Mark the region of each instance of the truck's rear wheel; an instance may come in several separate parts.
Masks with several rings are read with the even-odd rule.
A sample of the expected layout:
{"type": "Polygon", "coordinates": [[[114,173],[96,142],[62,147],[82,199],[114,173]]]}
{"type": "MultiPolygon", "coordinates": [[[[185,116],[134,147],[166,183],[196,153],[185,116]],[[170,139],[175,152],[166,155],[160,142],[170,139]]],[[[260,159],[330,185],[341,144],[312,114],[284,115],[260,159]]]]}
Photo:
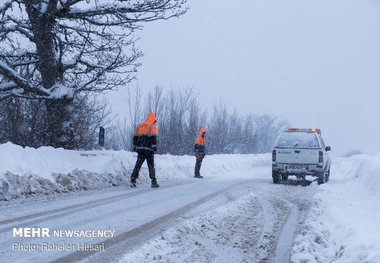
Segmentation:
{"type": "Polygon", "coordinates": [[[318,184],[324,184],[326,182],[326,178],[325,173],[326,175],[325,171],[321,171],[323,172],[320,172],[317,174],[318,178],[318,184]]]}
{"type": "Polygon", "coordinates": [[[325,181],[328,182],[329,181],[330,173],[330,168],[329,168],[325,177],[325,181]]]}
{"type": "Polygon", "coordinates": [[[275,184],[279,184],[281,181],[281,175],[278,173],[274,171],[272,171],[272,176],[274,185],[275,184]]]}

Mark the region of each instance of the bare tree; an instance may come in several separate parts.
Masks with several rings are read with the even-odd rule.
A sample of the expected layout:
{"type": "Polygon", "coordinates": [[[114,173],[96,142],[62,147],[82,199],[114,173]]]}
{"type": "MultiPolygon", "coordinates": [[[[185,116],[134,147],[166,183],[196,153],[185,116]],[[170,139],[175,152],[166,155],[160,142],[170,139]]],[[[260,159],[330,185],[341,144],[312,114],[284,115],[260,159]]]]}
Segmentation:
{"type": "Polygon", "coordinates": [[[289,127],[289,122],[287,121],[281,121],[276,118],[272,116],[264,115],[260,116],[257,116],[255,120],[259,141],[258,139],[259,152],[269,152],[271,151],[276,139],[277,139],[278,135],[288,127],[289,127]]]}
{"type": "Polygon", "coordinates": [[[185,137],[184,135],[186,126],[185,123],[185,118],[190,108],[191,102],[194,98],[194,93],[193,89],[189,88],[172,90],[169,93],[165,100],[164,113],[158,126],[160,139],[159,144],[160,148],[165,152],[177,155],[185,153],[183,148],[185,137]]]}
{"type": "Polygon", "coordinates": [[[214,110],[208,125],[208,132],[207,139],[208,137],[207,149],[209,149],[210,153],[225,153],[228,147],[228,135],[229,131],[228,122],[228,114],[226,105],[224,103],[220,102],[218,105],[214,106],[214,110]]]}
{"type": "Polygon", "coordinates": [[[132,149],[132,140],[136,126],[142,120],[143,116],[142,109],[143,107],[141,102],[142,96],[142,92],[140,86],[135,86],[137,87],[127,89],[127,93],[128,117],[124,117],[123,124],[122,126],[118,125],[119,134],[121,142],[121,148],[129,150],[132,149]],[[133,89],[133,92],[130,91],[133,89]]]}
{"type": "Polygon", "coordinates": [[[242,138],[240,142],[241,146],[241,149],[240,147],[242,153],[255,153],[259,152],[258,147],[259,149],[258,142],[258,135],[256,127],[255,118],[250,114],[246,116],[245,117],[243,122],[242,131],[242,138]]]}
{"type": "Polygon", "coordinates": [[[131,95],[128,100],[130,113],[130,123],[134,125],[126,125],[125,122],[117,136],[114,136],[117,143],[115,143],[116,149],[130,149],[131,137],[137,124],[135,116],[136,112],[144,112],[138,119],[138,122],[144,121],[145,116],[149,111],[153,111],[158,117],[158,148],[159,153],[167,153],[176,155],[189,154],[193,154],[194,139],[198,134],[200,127],[206,128],[207,134],[207,145],[206,149],[208,154],[237,153],[247,154],[252,153],[269,152],[280,132],[286,129],[290,124],[286,121],[282,121],[270,116],[241,115],[235,110],[232,114],[228,113],[228,109],[226,105],[221,102],[215,106],[210,119],[207,118],[207,110],[202,110],[202,108],[198,103],[198,98],[193,89],[189,88],[172,90],[164,93],[163,88],[156,87],[153,91],[149,91],[145,97],[145,104],[143,108],[140,103],[141,99],[138,95],[142,95],[137,91],[131,95]],[[117,139],[120,135],[127,139],[122,143],[117,139]]]}
{"type": "Polygon", "coordinates": [[[156,119],[160,119],[160,115],[163,111],[164,105],[163,91],[163,87],[156,86],[154,90],[152,91],[150,90],[147,95],[145,104],[147,109],[146,108],[146,112],[154,112],[156,115],[156,119]]]}
{"type": "Polygon", "coordinates": [[[242,145],[242,141],[250,135],[248,134],[243,134],[242,129],[242,122],[243,118],[238,114],[236,110],[232,113],[232,114],[228,116],[228,128],[229,126],[227,138],[228,145],[225,149],[226,153],[243,153],[244,151],[244,145],[242,145]]]}
{"type": "Polygon", "coordinates": [[[107,136],[108,140],[107,147],[117,150],[123,149],[126,150],[132,150],[132,139],[136,128],[138,123],[142,121],[143,115],[143,106],[141,102],[142,98],[142,92],[139,86],[127,88],[127,98],[125,102],[127,111],[124,117],[119,117],[117,122],[113,126],[110,130],[110,136],[107,136]]]}
{"type": "Polygon", "coordinates": [[[44,99],[47,110],[46,131],[50,137],[53,146],[72,147],[67,144],[70,131],[70,122],[72,114],[72,106],[75,96],[84,92],[99,92],[122,86],[133,79],[135,70],[139,65],[137,59],[141,56],[141,52],[135,47],[134,31],[141,28],[141,23],[174,17],[182,15],[186,10],[184,6],[186,0],[53,0],[4,0],[0,5],[0,100],[9,97],[17,97],[29,99],[44,99]]]}
{"type": "Polygon", "coordinates": [[[73,142],[71,142],[75,149],[93,149],[98,141],[98,132],[100,126],[104,126],[109,130],[109,124],[112,123],[113,117],[112,113],[107,100],[94,97],[89,98],[87,93],[87,96],[83,95],[78,99],[73,110],[72,126],[73,134],[73,142]]]}
{"type": "MultiPolygon", "coordinates": [[[[0,106],[0,128],[0,144],[8,141],[22,146],[37,147],[51,144],[49,135],[46,131],[46,122],[47,116],[46,104],[40,100],[27,100],[20,98],[8,98],[3,100],[0,106]]],[[[111,123],[111,114],[106,101],[101,101],[93,96],[84,94],[76,97],[73,103],[72,116],[70,124],[70,128],[72,131],[67,139],[72,146],[77,149],[89,149],[93,148],[97,140],[97,132],[100,125],[111,123]]]]}
{"type": "Polygon", "coordinates": [[[185,122],[184,135],[183,150],[182,154],[193,154],[194,145],[194,141],[197,136],[198,136],[200,128],[204,127],[205,128],[207,124],[207,120],[206,111],[204,111],[202,115],[201,109],[197,101],[197,97],[195,95],[190,101],[187,116],[185,122]]]}
{"type": "Polygon", "coordinates": [[[141,102],[142,92],[140,87],[136,86],[133,93],[131,93],[131,89],[128,89],[127,92],[128,115],[128,122],[132,130],[135,128],[143,116],[142,111],[141,113],[142,107],[141,102]]]}

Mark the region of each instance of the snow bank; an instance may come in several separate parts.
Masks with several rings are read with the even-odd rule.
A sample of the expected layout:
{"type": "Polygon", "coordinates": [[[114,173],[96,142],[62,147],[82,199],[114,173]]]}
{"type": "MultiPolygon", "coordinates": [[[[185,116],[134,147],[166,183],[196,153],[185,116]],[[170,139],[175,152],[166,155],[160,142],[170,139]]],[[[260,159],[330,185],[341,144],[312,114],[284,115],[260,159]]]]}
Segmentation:
{"type": "Polygon", "coordinates": [[[380,262],[380,211],[379,207],[380,201],[380,154],[374,156],[358,155],[347,158],[333,158],[330,183],[320,186],[320,190],[316,195],[309,215],[294,241],[291,262],[301,262],[305,263],[320,262],[340,262],[344,263],[371,262],[380,262]]]}
{"type": "MultiPolygon", "coordinates": [[[[0,200],[8,200],[38,194],[50,194],[56,192],[66,192],[80,190],[99,189],[126,184],[129,180],[138,154],[125,151],[75,151],[45,147],[37,149],[18,146],[10,143],[0,144],[0,200]]],[[[269,154],[257,155],[222,155],[206,156],[200,173],[207,177],[230,177],[234,175],[236,170],[251,167],[262,167],[267,170],[271,165],[269,154]]],[[[185,180],[193,176],[195,160],[193,156],[182,156],[156,155],[155,162],[158,181],[162,183],[169,181],[178,181],[185,180]]],[[[149,183],[148,171],[145,163],[140,172],[139,183],[149,183]]]]}

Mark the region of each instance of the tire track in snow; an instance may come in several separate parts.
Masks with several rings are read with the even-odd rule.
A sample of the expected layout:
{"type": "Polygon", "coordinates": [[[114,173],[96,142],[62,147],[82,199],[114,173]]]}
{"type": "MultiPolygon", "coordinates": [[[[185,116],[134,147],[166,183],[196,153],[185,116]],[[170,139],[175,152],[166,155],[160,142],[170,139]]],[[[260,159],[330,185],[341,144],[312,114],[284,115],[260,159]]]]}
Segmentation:
{"type": "Polygon", "coordinates": [[[22,216],[14,218],[3,220],[0,221],[0,225],[4,225],[20,221],[24,221],[30,219],[36,218],[37,217],[41,217],[46,215],[50,215],[82,207],[93,206],[98,204],[100,205],[104,203],[111,202],[120,198],[124,198],[136,195],[147,191],[149,189],[145,189],[140,191],[126,194],[122,194],[101,199],[94,200],[89,202],[82,203],[61,208],[54,209],[32,214],[22,216]]]}
{"type": "Polygon", "coordinates": [[[258,262],[271,262],[275,263],[280,262],[290,262],[292,243],[300,223],[301,225],[310,207],[307,203],[312,199],[318,188],[311,186],[299,188],[297,186],[279,185],[278,187],[269,189],[267,188],[253,188],[257,193],[258,200],[264,214],[264,224],[259,238],[257,244],[257,251],[263,251],[258,254],[259,259],[258,262]],[[302,189],[301,191],[297,189],[302,189]]]}
{"type": "Polygon", "coordinates": [[[106,257],[111,255],[112,259],[108,258],[93,260],[88,258],[91,257],[100,252],[96,251],[78,251],[59,258],[50,262],[58,263],[65,262],[75,262],[83,260],[88,259],[92,262],[108,262],[114,260],[114,257],[124,254],[128,247],[128,245],[136,245],[136,242],[141,242],[141,236],[144,236],[144,233],[150,232],[158,226],[178,217],[179,216],[194,208],[227,191],[237,185],[232,185],[207,195],[199,199],[171,212],[133,229],[125,232],[113,238],[108,239],[101,242],[97,243],[98,246],[104,243],[105,251],[101,252],[106,257]]]}
{"type": "Polygon", "coordinates": [[[286,215],[283,221],[280,226],[279,233],[277,237],[277,241],[273,257],[269,262],[277,263],[278,262],[290,262],[291,252],[294,238],[297,232],[299,227],[303,222],[311,206],[311,200],[319,188],[315,185],[303,185],[301,189],[305,189],[305,191],[297,192],[299,191],[293,191],[300,186],[289,187],[289,185],[285,185],[281,192],[275,192],[271,193],[273,197],[284,204],[286,209],[286,215]],[[307,192],[306,196],[304,192],[307,192]]]}
{"type": "Polygon", "coordinates": [[[275,250],[277,245],[277,240],[279,224],[281,224],[281,220],[279,210],[280,205],[277,200],[273,200],[273,195],[269,195],[265,193],[261,193],[263,194],[258,195],[258,200],[262,210],[264,222],[261,233],[258,239],[257,246],[256,244],[259,260],[256,262],[268,262],[274,255],[275,250]]]}
{"type": "Polygon", "coordinates": [[[281,231],[279,235],[276,247],[275,255],[272,260],[273,263],[278,262],[289,262],[291,253],[292,244],[297,226],[299,215],[299,211],[296,205],[282,198],[281,199],[288,205],[288,211],[286,220],[282,227],[281,231]]]}
{"type": "MultiPolygon", "coordinates": [[[[105,205],[113,202],[117,202],[124,199],[132,197],[152,191],[150,188],[148,189],[144,189],[128,193],[118,194],[120,195],[112,196],[107,198],[103,198],[87,202],[61,208],[58,208],[41,212],[18,217],[4,220],[0,221],[0,225],[6,225],[19,222],[27,221],[23,223],[0,228],[0,233],[8,232],[13,228],[19,228],[28,226],[36,224],[67,215],[71,215],[75,213],[81,212],[85,210],[91,209],[97,206],[105,205]],[[26,221],[34,218],[38,218],[36,220],[26,221]]],[[[162,189],[166,189],[179,186],[180,185],[190,184],[195,182],[188,182],[186,183],[178,184],[162,188],[156,189],[158,192],[162,189]]]]}

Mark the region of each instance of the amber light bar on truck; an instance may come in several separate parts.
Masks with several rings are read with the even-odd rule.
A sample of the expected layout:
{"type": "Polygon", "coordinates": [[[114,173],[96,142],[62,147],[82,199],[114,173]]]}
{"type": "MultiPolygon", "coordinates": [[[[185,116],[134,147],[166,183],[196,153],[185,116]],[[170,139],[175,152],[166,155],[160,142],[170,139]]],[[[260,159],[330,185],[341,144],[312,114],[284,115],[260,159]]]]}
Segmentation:
{"type": "Polygon", "coordinates": [[[310,132],[317,133],[321,135],[321,130],[319,129],[313,129],[311,128],[307,129],[301,128],[303,129],[297,128],[288,128],[288,132],[310,132]]]}

